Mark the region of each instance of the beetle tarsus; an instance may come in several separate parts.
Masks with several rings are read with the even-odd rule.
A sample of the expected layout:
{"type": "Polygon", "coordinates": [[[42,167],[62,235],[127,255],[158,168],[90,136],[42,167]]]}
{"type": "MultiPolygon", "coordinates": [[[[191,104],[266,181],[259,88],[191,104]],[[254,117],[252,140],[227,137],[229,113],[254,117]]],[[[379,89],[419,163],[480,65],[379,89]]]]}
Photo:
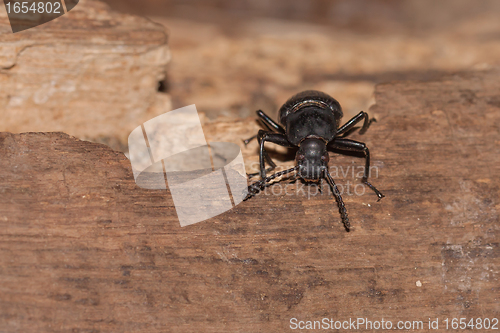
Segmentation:
{"type": "Polygon", "coordinates": [[[243,140],[242,140],[246,147],[253,139],[257,138],[257,135],[255,135],[247,139],[243,140]]]}
{"type": "Polygon", "coordinates": [[[365,179],[364,178],[362,182],[366,185],[371,189],[374,191],[378,198],[377,202],[381,200],[381,199],[385,197],[385,195],[383,194],[370,183],[365,179]]]}
{"type": "MultiPolygon", "coordinates": [[[[247,172],[247,176],[249,180],[250,179],[256,176],[260,175],[260,172],[256,172],[258,173],[254,173],[248,174],[247,172]]],[[[272,166],[266,169],[266,173],[271,171],[275,169],[276,168],[272,166]]]]}
{"type": "Polygon", "coordinates": [[[243,193],[246,194],[245,198],[243,199],[244,201],[254,196],[261,191],[265,184],[262,180],[257,182],[256,182],[248,186],[247,193],[243,193]]]}

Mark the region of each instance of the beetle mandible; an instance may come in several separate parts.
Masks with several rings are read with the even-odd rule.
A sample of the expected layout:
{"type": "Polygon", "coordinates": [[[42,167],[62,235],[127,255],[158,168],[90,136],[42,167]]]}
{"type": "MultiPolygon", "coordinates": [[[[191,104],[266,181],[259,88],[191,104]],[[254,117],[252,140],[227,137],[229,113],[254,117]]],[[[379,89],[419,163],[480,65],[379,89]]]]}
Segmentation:
{"type": "Polygon", "coordinates": [[[259,130],[258,134],[244,141],[247,145],[252,139],[257,138],[260,146],[259,152],[260,172],[254,175],[260,175],[261,179],[248,187],[248,193],[245,200],[255,195],[271,181],[276,178],[296,171],[295,176],[309,182],[316,182],[326,179],[329,184],[336,199],[345,229],[350,231],[350,225],[347,211],[340,192],[328,170],[329,150],[358,152],[364,154],[365,160],[365,165],[362,182],[374,191],[379,200],[385,196],[368,182],[370,163],[370,152],[364,143],[345,138],[356,129],[355,125],[364,119],[363,125],[359,133],[364,134],[371,123],[368,114],[362,111],[340,127],[340,120],[344,116],[338,100],[322,92],[308,89],[293,96],[283,104],[279,111],[279,124],[274,121],[261,110],[257,110],[257,115],[268,131],[259,130]],[[265,141],[289,148],[298,148],[295,159],[296,167],[267,176],[267,172],[275,169],[276,165],[264,148],[265,141]],[[265,160],[271,166],[267,169],[265,167],[265,160]]]}

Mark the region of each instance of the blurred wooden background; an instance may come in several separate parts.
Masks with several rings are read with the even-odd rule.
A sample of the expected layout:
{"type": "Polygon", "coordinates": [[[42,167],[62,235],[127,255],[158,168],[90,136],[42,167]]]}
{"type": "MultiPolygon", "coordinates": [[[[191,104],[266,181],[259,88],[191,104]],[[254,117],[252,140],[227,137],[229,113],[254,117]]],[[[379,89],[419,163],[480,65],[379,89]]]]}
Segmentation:
{"type": "Polygon", "coordinates": [[[449,73],[480,69],[499,64],[500,44],[500,3],[496,1],[446,0],[437,2],[428,0],[287,0],[273,1],[217,0],[162,1],[106,0],[113,9],[129,13],[145,15],[165,26],[169,32],[169,44],[172,54],[167,77],[167,88],[175,108],[194,104],[212,120],[219,116],[238,117],[254,116],[255,110],[259,108],[273,114],[290,95],[302,90],[320,89],[338,98],[348,116],[367,109],[373,102],[373,91],[376,83],[398,80],[428,80],[449,73]]]}
{"type": "MultiPolygon", "coordinates": [[[[3,119],[0,137],[0,332],[290,332],[290,319],[307,320],[364,318],[374,321],[440,321],[439,331],[445,331],[445,318],[499,318],[499,219],[500,85],[499,56],[500,23],[497,1],[472,2],[386,1],[274,1],[160,2],[114,2],[120,14],[98,1],[82,0],[74,10],[57,20],[22,34],[10,34],[5,14],[0,12],[0,97],[3,119]],[[219,216],[181,229],[169,191],[149,191],[136,186],[125,152],[127,134],[142,122],[177,107],[197,103],[207,141],[231,141],[241,146],[248,172],[258,159],[255,141],[245,148],[240,141],[259,130],[253,114],[258,107],[272,114],[291,94],[304,89],[320,89],[339,99],[348,118],[362,109],[377,119],[364,136],[354,133],[351,138],[366,142],[372,153],[372,164],[378,172],[371,181],[387,196],[379,203],[369,189],[361,195],[343,194],[353,228],[345,233],[333,198],[299,182],[289,188],[290,195],[273,195],[272,189],[219,216]],[[132,12],[153,16],[152,20],[132,16],[132,12]]],[[[331,165],[346,168],[363,164],[363,159],[332,154],[331,165]]],[[[346,189],[360,181],[350,174],[335,180],[346,189]]],[[[293,164],[277,148],[273,155],[281,166],[293,164]]]]}
{"type": "Polygon", "coordinates": [[[222,117],[237,118],[254,117],[258,108],[272,115],[293,93],[308,89],[321,90],[339,99],[347,118],[373,105],[374,84],[399,80],[430,80],[446,74],[487,69],[499,65],[500,43],[500,4],[496,1],[389,1],[385,0],[327,1],[152,1],[108,1],[111,9],[100,1],[82,0],[77,8],[59,19],[21,34],[11,34],[5,12],[0,12],[0,78],[0,99],[5,106],[0,130],[12,132],[43,131],[62,131],[80,138],[107,144],[120,151],[127,151],[127,136],[136,125],[164,112],[195,103],[207,123],[222,117]],[[147,15],[149,20],[136,15],[147,15]]]}

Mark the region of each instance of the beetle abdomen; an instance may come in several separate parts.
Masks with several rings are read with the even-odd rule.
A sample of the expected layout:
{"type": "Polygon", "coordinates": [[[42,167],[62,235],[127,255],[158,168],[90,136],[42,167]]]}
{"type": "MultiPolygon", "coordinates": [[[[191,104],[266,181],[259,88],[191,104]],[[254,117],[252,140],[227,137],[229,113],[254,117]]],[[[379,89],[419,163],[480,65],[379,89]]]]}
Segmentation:
{"type": "Polygon", "coordinates": [[[279,111],[279,119],[281,124],[285,125],[286,121],[285,119],[292,113],[294,113],[304,108],[312,106],[321,109],[329,110],[334,116],[338,125],[340,119],[343,115],[341,107],[338,101],[329,95],[319,91],[313,90],[308,90],[299,93],[293,96],[285,102],[279,111]]]}

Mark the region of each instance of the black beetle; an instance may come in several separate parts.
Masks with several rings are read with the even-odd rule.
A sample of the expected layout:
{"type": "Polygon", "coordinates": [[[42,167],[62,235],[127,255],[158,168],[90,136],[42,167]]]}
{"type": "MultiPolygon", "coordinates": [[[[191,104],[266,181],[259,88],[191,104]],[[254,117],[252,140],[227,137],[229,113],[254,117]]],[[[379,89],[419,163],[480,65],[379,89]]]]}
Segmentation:
{"type": "Polygon", "coordinates": [[[253,196],[265,187],[267,183],[276,178],[297,170],[296,176],[307,181],[319,181],[324,178],[328,181],[336,198],[343,223],[347,231],[351,228],[345,206],[340,193],[328,170],[329,155],[328,150],[352,151],[362,153],[366,160],[362,182],[372,189],[380,199],[385,196],[368,182],[370,162],[370,155],[369,150],[364,143],[344,138],[356,129],[355,125],[364,119],[360,134],[364,134],[371,122],[367,113],[361,111],[344,125],[339,127],[343,113],[339,102],[332,97],[320,91],[308,90],[299,93],[291,97],[279,110],[279,121],[283,126],[275,122],[261,110],[256,111],[258,116],[269,131],[259,130],[257,135],[244,141],[246,144],[256,137],[259,143],[260,172],[261,180],[250,185],[245,200],[253,196]],[[271,142],[281,146],[292,148],[298,148],[296,155],[296,167],[282,171],[266,177],[266,172],[274,169],[276,165],[269,156],[264,147],[264,142],[271,142]],[[270,166],[269,170],[265,168],[265,159],[270,166]]]}

